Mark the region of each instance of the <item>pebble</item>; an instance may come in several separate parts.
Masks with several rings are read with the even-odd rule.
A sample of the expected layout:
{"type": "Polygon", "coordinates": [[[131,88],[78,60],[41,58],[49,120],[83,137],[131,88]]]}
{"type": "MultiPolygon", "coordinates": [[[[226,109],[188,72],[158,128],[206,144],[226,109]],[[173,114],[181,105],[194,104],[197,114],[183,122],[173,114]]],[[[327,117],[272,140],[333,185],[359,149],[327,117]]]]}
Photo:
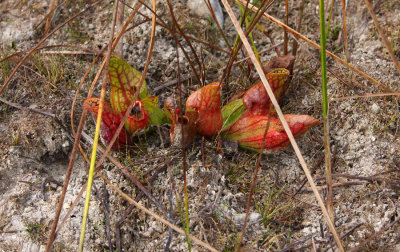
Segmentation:
{"type": "MultiPolygon", "coordinates": [[[[212,15],[211,14],[207,6],[203,0],[189,0],[187,5],[192,12],[201,17],[209,17],[212,15]]],[[[224,21],[224,17],[221,6],[219,2],[219,0],[210,0],[210,2],[211,6],[214,11],[216,18],[222,29],[223,29],[224,21]]]]}
{"type": "Polygon", "coordinates": [[[379,106],[375,103],[371,106],[371,110],[376,113],[379,111],[379,106]]]}
{"type": "MultiPolygon", "coordinates": [[[[233,220],[236,225],[242,225],[244,223],[245,215],[246,215],[245,213],[241,213],[233,216],[233,220]]],[[[261,218],[261,214],[252,212],[254,213],[250,213],[248,219],[248,223],[256,222],[257,221],[261,218]]]]}

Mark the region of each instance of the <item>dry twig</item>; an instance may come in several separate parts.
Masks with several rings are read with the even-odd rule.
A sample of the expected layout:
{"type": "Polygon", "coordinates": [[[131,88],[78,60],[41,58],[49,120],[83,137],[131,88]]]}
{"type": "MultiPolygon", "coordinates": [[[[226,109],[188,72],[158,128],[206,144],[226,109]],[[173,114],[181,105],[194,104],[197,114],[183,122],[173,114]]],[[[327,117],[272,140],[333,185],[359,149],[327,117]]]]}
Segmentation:
{"type": "MultiPolygon", "coordinates": [[[[334,54],[326,50],[326,54],[328,55],[336,61],[344,65],[361,76],[373,83],[378,87],[388,92],[393,92],[392,90],[385,85],[373,78],[368,75],[362,71],[354,67],[353,65],[349,64],[334,54]]],[[[266,13],[263,13],[263,16],[275,24],[281,27],[291,33],[296,37],[303,40],[309,44],[313,47],[319,50],[321,50],[319,45],[312,41],[293,29],[287,26],[283,23],[275,18],[271,16],[266,13]]],[[[253,11],[257,11],[259,9],[258,8],[252,5],[250,6],[253,11]]],[[[242,0],[237,0],[244,5],[247,3],[242,0]]]]}
{"type": "Polygon", "coordinates": [[[289,127],[284,117],[279,105],[267,80],[261,66],[257,60],[246,37],[237,20],[231,8],[226,0],[221,0],[230,17],[236,29],[240,36],[244,46],[252,61],[265,87],[273,105],[278,115],[293,147],[302,167],[313,190],[315,196],[327,222],[330,229],[333,235],[340,251],[345,251],[342,245],[339,237],[326,209],[323,201],[316,187],[306,163],[297,144],[289,127]]]}
{"type": "Polygon", "coordinates": [[[399,74],[400,74],[400,64],[397,58],[394,54],[391,48],[391,44],[390,43],[386,37],[384,32],[380,25],[379,26],[379,22],[373,10],[373,8],[371,2],[368,0],[364,0],[370,14],[379,33],[384,45],[388,51],[396,67],[399,74]]]}

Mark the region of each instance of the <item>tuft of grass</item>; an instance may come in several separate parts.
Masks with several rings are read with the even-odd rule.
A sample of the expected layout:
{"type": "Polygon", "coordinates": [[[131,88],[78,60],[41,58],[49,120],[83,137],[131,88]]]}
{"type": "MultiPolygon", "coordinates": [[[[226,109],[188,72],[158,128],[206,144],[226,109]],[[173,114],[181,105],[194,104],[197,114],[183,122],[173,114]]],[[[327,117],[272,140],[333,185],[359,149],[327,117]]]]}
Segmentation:
{"type": "MultiPolygon", "coordinates": [[[[12,69],[11,62],[10,60],[5,60],[1,62],[0,67],[0,73],[1,71],[0,80],[2,81],[6,80],[8,76],[11,73],[12,69]]],[[[5,52],[1,52],[1,58],[3,59],[7,57],[6,53],[5,52]]]]}
{"type": "Polygon", "coordinates": [[[33,58],[33,63],[34,67],[38,70],[41,75],[45,77],[48,81],[48,83],[55,85],[63,81],[65,77],[65,73],[63,65],[65,64],[65,62],[64,57],[60,55],[61,56],[45,56],[40,54],[36,54],[33,58]]]}
{"type": "Polygon", "coordinates": [[[77,42],[82,43],[88,40],[88,35],[81,26],[79,21],[73,21],[68,24],[68,28],[67,32],[69,33],[70,37],[77,41],[77,42]]]}
{"type": "Polygon", "coordinates": [[[46,240],[46,235],[45,226],[39,223],[25,221],[26,231],[31,239],[34,241],[41,243],[45,242],[46,240]]]}
{"type": "Polygon", "coordinates": [[[276,227],[275,221],[280,221],[284,222],[292,216],[292,201],[285,199],[284,190],[286,189],[286,185],[284,185],[280,188],[276,188],[270,185],[267,185],[260,188],[261,191],[266,192],[263,196],[261,200],[254,199],[256,211],[261,214],[262,218],[261,223],[266,229],[261,242],[264,248],[273,249],[275,243],[280,241],[278,238],[284,234],[289,237],[291,229],[286,229],[282,230],[281,226],[276,227]]]}
{"type": "Polygon", "coordinates": [[[282,205],[279,203],[283,201],[281,200],[282,194],[286,186],[284,184],[284,186],[278,189],[273,188],[273,187],[269,189],[268,193],[263,197],[262,202],[261,204],[257,204],[257,200],[256,202],[255,200],[256,208],[261,215],[262,215],[262,219],[261,223],[266,227],[270,225],[270,221],[278,216],[278,213],[283,210],[290,207],[291,206],[291,202],[290,201],[282,205]]]}
{"type": "Polygon", "coordinates": [[[19,130],[15,133],[13,130],[12,135],[12,146],[18,146],[20,133],[20,130],[19,130]]]}

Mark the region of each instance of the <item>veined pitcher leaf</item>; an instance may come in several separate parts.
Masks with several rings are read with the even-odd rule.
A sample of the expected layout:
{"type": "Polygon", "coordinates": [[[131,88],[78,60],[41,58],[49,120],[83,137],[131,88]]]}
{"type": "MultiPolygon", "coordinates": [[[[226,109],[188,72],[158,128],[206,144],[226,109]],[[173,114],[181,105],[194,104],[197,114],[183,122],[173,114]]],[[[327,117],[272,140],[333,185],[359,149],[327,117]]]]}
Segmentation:
{"type": "MultiPolygon", "coordinates": [[[[256,151],[264,149],[271,151],[277,151],[289,145],[290,143],[289,139],[279,119],[270,117],[270,123],[264,146],[262,146],[265,129],[268,121],[268,116],[264,115],[250,115],[252,116],[243,117],[236,122],[223,136],[229,140],[238,141],[240,147],[256,151]]],[[[308,115],[284,115],[294,136],[297,137],[303,134],[312,127],[320,123],[320,121],[308,115]]]]}
{"type": "MultiPolygon", "coordinates": [[[[268,115],[273,111],[270,98],[262,82],[260,81],[248,89],[242,98],[243,102],[247,109],[244,111],[242,116],[245,117],[251,115],[268,115]]],[[[287,69],[282,68],[278,68],[273,70],[266,76],[269,83],[273,92],[279,102],[280,99],[287,89],[287,85],[286,80],[290,73],[287,69]]]]}
{"type": "Polygon", "coordinates": [[[129,115],[125,123],[125,128],[129,133],[133,135],[143,130],[144,130],[150,126],[150,120],[151,122],[149,115],[146,110],[144,110],[142,103],[139,101],[137,101],[134,106],[129,115]]]}
{"type": "MultiPolygon", "coordinates": [[[[111,105],[114,110],[121,112],[125,111],[128,107],[130,103],[135,96],[135,93],[139,87],[139,82],[142,74],[123,60],[116,57],[112,57],[109,64],[109,76],[111,87],[111,105]]],[[[142,99],[150,96],[147,90],[146,85],[146,81],[144,80],[139,93],[139,98],[142,99]]]]}
{"type": "Polygon", "coordinates": [[[268,73],[266,77],[268,81],[271,86],[273,92],[278,101],[279,102],[285,93],[288,88],[288,84],[287,79],[290,74],[289,70],[288,70],[284,68],[275,68],[277,69],[273,69],[270,73],[268,73]]]}
{"type": "MultiPolygon", "coordinates": [[[[109,103],[104,102],[104,106],[100,128],[100,136],[103,144],[108,145],[111,141],[112,137],[114,136],[116,131],[118,127],[121,122],[121,117],[120,113],[112,109],[109,103]]],[[[83,104],[83,108],[89,111],[93,118],[96,123],[99,108],[100,100],[99,98],[92,97],[86,99],[83,104]]],[[[128,145],[130,144],[130,137],[126,131],[123,128],[120,132],[118,137],[111,148],[116,151],[124,149],[128,145]]]]}
{"type": "Polygon", "coordinates": [[[190,95],[186,102],[186,109],[185,116],[189,111],[193,111],[198,113],[198,117],[196,125],[196,130],[200,135],[207,136],[211,136],[217,134],[221,130],[223,122],[221,109],[220,106],[220,98],[221,88],[218,84],[218,82],[214,82],[203,87],[196,91],[190,95]]]}

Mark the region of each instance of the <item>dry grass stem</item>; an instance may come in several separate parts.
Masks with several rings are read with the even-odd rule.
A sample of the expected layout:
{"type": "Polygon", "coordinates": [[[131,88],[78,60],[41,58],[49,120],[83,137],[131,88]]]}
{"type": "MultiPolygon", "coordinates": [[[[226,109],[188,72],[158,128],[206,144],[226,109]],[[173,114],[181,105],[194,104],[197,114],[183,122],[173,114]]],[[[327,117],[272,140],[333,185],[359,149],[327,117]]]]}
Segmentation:
{"type": "MultiPolygon", "coordinates": [[[[98,173],[101,178],[114,190],[122,197],[131,204],[133,205],[142,211],[156,219],[177,232],[181,234],[185,235],[185,231],[177,226],[173,224],[168,221],[140,204],[134,200],[128,195],[123,192],[109,180],[103,175],[100,173],[98,173]]],[[[189,238],[196,243],[209,250],[210,251],[217,252],[218,250],[214,248],[210,245],[202,241],[196,237],[192,235],[188,234],[189,238]]]]}
{"type": "Polygon", "coordinates": [[[343,29],[344,47],[345,51],[346,61],[349,62],[351,61],[348,46],[347,26],[346,19],[346,5],[347,1],[346,0],[342,0],[342,11],[343,25],[343,29]]]}
{"type": "Polygon", "coordinates": [[[53,18],[53,13],[55,5],[56,0],[50,0],[49,9],[47,16],[45,27],[44,34],[47,34],[49,29],[50,29],[51,22],[52,16],[53,18]]]}
{"type": "MultiPolygon", "coordinates": [[[[124,13],[125,5],[118,1],[117,14],[117,32],[118,32],[122,31],[124,24],[124,13]]],[[[123,56],[123,43],[124,43],[122,38],[121,36],[120,43],[118,43],[115,49],[115,54],[120,58],[124,57],[123,56]]]]}
{"type": "Polygon", "coordinates": [[[399,74],[400,74],[400,64],[397,58],[394,54],[391,47],[391,44],[386,37],[386,36],[383,30],[379,24],[379,22],[373,10],[373,8],[371,2],[368,0],[364,0],[370,14],[372,18],[380,36],[382,40],[384,45],[388,51],[390,56],[392,59],[396,67],[399,74]]]}
{"type": "Polygon", "coordinates": [[[14,68],[13,70],[7,78],[0,89],[0,94],[2,94],[10,81],[13,77],[19,68],[27,59],[27,58],[31,56],[33,52],[37,50],[47,39],[62,27],[80,15],[85,12],[96,4],[97,4],[98,0],[83,10],[81,12],[77,13],[66,20],[55,28],[45,36],[32,48],[25,55],[14,68]]]}
{"type": "Polygon", "coordinates": [[[324,140],[325,158],[326,173],[327,195],[327,201],[326,199],[327,209],[330,217],[333,223],[335,219],[334,212],[333,200],[332,169],[331,155],[330,146],[329,123],[329,114],[326,116],[324,116],[323,121],[324,140]]]}
{"type": "Polygon", "coordinates": [[[288,125],[284,117],[279,105],[267,80],[263,71],[262,67],[257,60],[246,37],[237,20],[230,6],[226,0],[221,0],[236,29],[239,34],[247,52],[251,58],[252,61],[265,87],[273,105],[278,115],[293,147],[308,180],[313,190],[315,196],[327,222],[330,229],[332,233],[340,251],[345,251],[342,245],[339,237],[326,209],[323,201],[318,191],[305,161],[298,146],[288,125]]]}
{"type": "Polygon", "coordinates": [[[67,51],[63,50],[65,51],[43,51],[42,54],[50,54],[52,55],[56,54],[69,55],[91,55],[96,54],[96,53],[85,51],[67,51]]]}
{"type": "MultiPolygon", "coordinates": [[[[367,184],[367,182],[357,181],[351,181],[349,182],[333,183],[332,186],[332,188],[336,188],[340,187],[356,185],[363,185],[367,184]]],[[[327,188],[327,186],[325,185],[321,186],[317,186],[317,188],[319,191],[326,190],[327,188]]],[[[310,189],[312,188],[303,188],[305,189],[301,192],[310,192],[308,193],[314,192],[310,189]]]]}
{"type": "MultiPolygon", "coordinates": [[[[385,91],[390,92],[395,92],[382,83],[371,77],[362,71],[356,68],[339,57],[332,53],[327,50],[326,49],[326,54],[328,55],[336,61],[342,64],[366,79],[373,83],[378,87],[385,91]]],[[[320,50],[320,46],[314,42],[302,35],[302,34],[287,26],[283,23],[275,18],[266,13],[263,13],[263,16],[275,24],[281,27],[286,30],[292,34],[296,37],[303,40],[309,44],[313,47],[319,50],[320,50]]],[[[250,7],[253,11],[257,11],[259,9],[258,8],[252,5],[250,7]]],[[[243,4],[247,3],[243,0],[236,0],[243,4]]]]}
{"type": "Polygon", "coordinates": [[[55,114],[45,111],[33,108],[25,107],[19,104],[11,102],[1,97],[0,96],[0,101],[8,105],[18,109],[26,111],[30,111],[36,113],[48,116],[55,118],[55,114]]]}
{"type": "Polygon", "coordinates": [[[394,92],[392,93],[384,93],[370,94],[360,95],[350,96],[335,98],[330,99],[330,102],[341,101],[351,99],[366,98],[377,97],[394,96],[400,96],[400,92],[394,92]]]}
{"type": "MultiPolygon", "coordinates": [[[[284,50],[283,54],[286,55],[287,55],[288,51],[288,34],[286,30],[284,30],[284,50]]],[[[288,25],[288,22],[289,18],[288,20],[289,9],[288,0],[285,0],[285,15],[284,17],[285,25],[288,25]]]]}
{"type": "MultiPolygon", "coordinates": [[[[299,32],[300,32],[303,18],[304,10],[305,0],[302,0],[300,4],[300,12],[298,21],[296,30],[299,32]]],[[[294,56],[296,56],[298,47],[298,43],[296,39],[293,39],[292,54],[294,56]]]]}

